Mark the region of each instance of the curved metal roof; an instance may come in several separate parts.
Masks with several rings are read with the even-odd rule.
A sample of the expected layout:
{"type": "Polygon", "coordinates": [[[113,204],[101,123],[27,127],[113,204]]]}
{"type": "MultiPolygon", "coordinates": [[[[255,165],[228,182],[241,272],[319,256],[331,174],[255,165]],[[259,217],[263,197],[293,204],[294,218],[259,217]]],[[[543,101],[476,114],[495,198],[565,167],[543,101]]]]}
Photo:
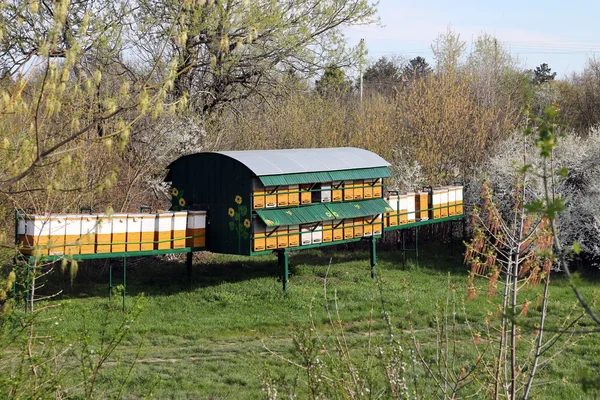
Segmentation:
{"type": "Polygon", "coordinates": [[[379,167],[387,167],[391,164],[375,153],[362,149],[350,147],[340,148],[315,148],[303,149],[269,150],[225,151],[216,153],[230,157],[242,163],[258,176],[328,171],[345,170],[379,167]]]}

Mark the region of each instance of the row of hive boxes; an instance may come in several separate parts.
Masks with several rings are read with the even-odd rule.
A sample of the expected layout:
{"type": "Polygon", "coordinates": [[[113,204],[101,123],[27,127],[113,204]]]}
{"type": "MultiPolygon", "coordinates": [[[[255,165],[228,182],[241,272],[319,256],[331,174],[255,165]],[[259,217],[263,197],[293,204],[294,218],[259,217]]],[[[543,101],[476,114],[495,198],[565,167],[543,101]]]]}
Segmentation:
{"type": "Polygon", "coordinates": [[[332,242],[381,235],[383,228],[383,218],[381,214],[372,217],[327,221],[313,224],[280,226],[272,230],[266,229],[263,223],[255,221],[253,232],[253,251],[276,250],[274,249],[332,242]]]}
{"type": "Polygon", "coordinates": [[[206,211],[189,211],[185,212],[169,212],[153,214],[142,213],[138,214],[78,214],[24,215],[19,217],[18,226],[18,243],[23,254],[32,254],[36,247],[41,255],[116,253],[174,249],[188,247],[205,247],[206,211]]]}
{"type": "Polygon", "coordinates": [[[449,186],[434,188],[430,191],[430,196],[432,204],[432,209],[430,212],[430,218],[436,219],[463,214],[463,186],[457,185],[459,186],[449,186]]]}
{"type": "Polygon", "coordinates": [[[378,198],[382,197],[382,179],[363,179],[365,180],[341,181],[326,183],[291,185],[285,185],[274,187],[261,187],[256,183],[253,191],[253,209],[284,207],[323,202],[330,202],[349,201],[378,198]]]}
{"type": "Polygon", "coordinates": [[[390,193],[385,200],[394,211],[386,213],[384,220],[385,226],[395,226],[418,221],[424,221],[430,219],[438,219],[463,214],[463,186],[449,186],[447,187],[434,188],[430,191],[424,191],[410,192],[402,194],[390,193]]]}

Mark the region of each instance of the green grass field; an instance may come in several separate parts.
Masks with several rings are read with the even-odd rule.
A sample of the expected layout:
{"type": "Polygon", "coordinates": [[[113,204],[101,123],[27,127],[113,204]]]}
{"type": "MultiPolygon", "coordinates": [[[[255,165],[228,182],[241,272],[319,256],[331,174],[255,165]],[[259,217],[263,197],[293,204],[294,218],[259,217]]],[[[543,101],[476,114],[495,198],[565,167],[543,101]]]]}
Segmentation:
{"type": "MultiPolygon", "coordinates": [[[[374,397],[386,391],[385,365],[385,357],[377,353],[390,351],[390,335],[383,311],[389,314],[394,336],[402,347],[404,360],[417,388],[429,385],[420,367],[411,368],[414,335],[429,358],[436,344],[435,310],[443,307],[449,295],[454,295],[457,312],[457,367],[473,365],[476,357],[472,331],[481,332],[485,346],[485,317],[497,318],[497,307],[483,295],[473,301],[465,301],[467,271],[458,252],[453,257],[446,245],[432,243],[421,247],[418,263],[411,252],[404,266],[401,253],[392,248],[378,252],[377,281],[370,279],[368,250],[359,246],[355,249],[339,247],[323,251],[293,252],[290,258],[290,284],[286,295],[281,290],[275,256],[248,258],[201,254],[195,262],[191,283],[187,279],[184,262],[144,258],[129,260],[127,274],[127,305],[130,309],[141,292],[145,297],[143,311],[136,321],[130,321],[128,332],[115,354],[101,370],[96,398],[111,397],[127,376],[122,397],[139,398],[151,394],[154,398],[193,399],[241,399],[266,398],[265,381],[276,387],[281,398],[293,393],[299,398],[308,397],[307,372],[292,363],[304,364],[297,343],[313,345],[313,353],[330,362],[323,375],[345,375],[337,350],[345,348],[374,397]],[[413,321],[414,334],[410,334],[409,311],[413,321]],[[467,329],[464,315],[469,319],[471,330],[467,329]],[[342,327],[335,323],[337,310],[342,327]],[[333,326],[327,310],[334,316],[333,326]],[[324,288],[327,274],[326,303],[324,288]]],[[[52,291],[62,286],[66,292],[48,303],[63,305],[52,312],[59,316],[56,335],[71,341],[87,329],[89,349],[100,348],[103,332],[112,329],[121,312],[108,313],[108,264],[80,264],[79,275],[71,288],[66,278],[55,276],[45,290],[52,291]]],[[[598,336],[581,336],[558,355],[540,372],[534,392],[535,398],[579,399],[591,396],[582,391],[578,379],[585,370],[598,375],[600,359],[600,341],[598,336]]],[[[551,289],[549,327],[559,324],[559,317],[570,313],[575,300],[565,280],[555,275],[551,289]]],[[[593,279],[581,282],[582,292],[589,297],[597,284],[593,279]]],[[[122,269],[116,259],[112,284],[121,284],[122,269]]],[[[541,288],[532,288],[523,293],[534,302],[541,288]]],[[[73,361],[68,375],[75,383],[80,376],[73,361]]],[[[532,304],[528,317],[539,315],[532,304]]],[[[118,307],[121,300],[113,298],[113,308],[118,307]]],[[[524,338],[528,328],[523,326],[524,338]]],[[[562,341],[554,348],[561,349],[562,341]]]]}

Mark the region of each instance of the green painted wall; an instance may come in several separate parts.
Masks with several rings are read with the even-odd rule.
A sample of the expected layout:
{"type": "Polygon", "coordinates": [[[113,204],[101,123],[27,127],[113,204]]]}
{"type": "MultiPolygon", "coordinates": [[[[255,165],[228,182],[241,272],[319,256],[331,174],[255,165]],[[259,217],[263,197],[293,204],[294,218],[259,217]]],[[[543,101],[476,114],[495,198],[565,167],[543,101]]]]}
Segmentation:
{"type": "Polygon", "coordinates": [[[201,153],[182,157],[172,163],[166,181],[171,181],[172,187],[177,189],[179,197],[185,200],[184,209],[198,209],[207,210],[207,229],[206,248],[211,252],[231,254],[250,255],[251,245],[250,241],[251,225],[251,189],[253,174],[247,167],[232,158],[217,153],[201,153]]]}

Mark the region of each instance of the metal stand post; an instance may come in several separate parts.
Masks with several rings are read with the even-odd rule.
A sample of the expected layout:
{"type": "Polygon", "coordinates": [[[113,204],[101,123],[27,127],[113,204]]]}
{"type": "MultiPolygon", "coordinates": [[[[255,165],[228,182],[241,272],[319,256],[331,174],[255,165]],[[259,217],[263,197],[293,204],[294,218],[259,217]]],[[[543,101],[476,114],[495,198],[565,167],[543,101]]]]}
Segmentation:
{"type": "Polygon", "coordinates": [[[371,237],[370,255],[371,273],[371,277],[372,279],[376,279],[376,266],[377,262],[376,255],[376,239],[375,237],[371,237]]]}
{"type": "Polygon", "coordinates": [[[454,256],[454,242],[453,238],[454,224],[454,220],[451,220],[450,223],[450,246],[451,256],[454,256]]]}
{"type": "Polygon", "coordinates": [[[194,253],[190,252],[186,254],[186,259],[187,275],[189,284],[191,285],[192,275],[193,255],[193,254],[194,253]]]}
{"type": "Polygon", "coordinates": [[[109,301],[111,300],[112,292],[112,271],[113,273],[112,267],[112,263],[109,263],[109,301]]]}
{"type": "Polygon", "coordinates": [[[31,297],[33,296],[33,292],[31,286],[31,264],[34,259],[33,257],[28,257],[27,260],[27,272],[26,276],[25,307],[25,311],[26,313],[30,311],[30,305],[31,297]]]}
{"type": "Polygon", "coordinates": [[[415,228],[415,246],[416,262],[417,268],[419,265],[419,256],[418,237],[418,231],[419,227],[417,225],[415,228]]]}
{"type": "Polygon", "coordinates": [[[123,293],[122,291],[123,304],[122,311],[125,312],[126,292],[126,257],[123,257],[123,293]]]}
{"type": "Polygon", "coordinates": [[[403,263],[403,267],[406,267],[406,255],[405,236],[405,230],[403,230],[401,231],[402,239],[402,251],[403,263]]]}
{"type": "Polygon", "coordinates": [[[288,249],[278,250],[278,263],[281,271],[281,275],[283,292],[285,293],[287,289],[287,285],[289,277],[289,264],[288,249]]]}

